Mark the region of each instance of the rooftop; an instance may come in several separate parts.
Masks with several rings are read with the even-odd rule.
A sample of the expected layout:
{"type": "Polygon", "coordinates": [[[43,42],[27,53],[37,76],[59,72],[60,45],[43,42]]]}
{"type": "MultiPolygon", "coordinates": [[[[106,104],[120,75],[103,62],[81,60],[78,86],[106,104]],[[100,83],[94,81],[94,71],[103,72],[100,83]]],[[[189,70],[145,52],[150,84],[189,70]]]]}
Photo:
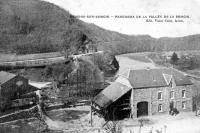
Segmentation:
{"type": "Polygon", "coordinates": [[[15,74],[9,73],[4,71],[0,71],[0,84],[2,84],[8,81],[16,76],[15,74]]]}
{"type": "Polygon", "coordinates": [[[170,82],[173,77],[177,86],[189,85],[192,84],[192,83],[188,77],[181,72],[175,69],[171,68],[155,68],[153,69],[140,69],[136,70],[130,69],[128,70],[124,73],[119,76],[121,76],[129,80],[129,81],[133,88],[143,88],[158,87],[165,86],[169,85],[170,82]]]}
{"type": "Polygon", "coordinates": [[[95,103],[102,107],[106,107],[105,108],[109,106],[112,103],[125,94],[130,90],[131,90],[131,87],[129,87],[118,82],[113,82],[112,84],[98,94],[94,99],[95,103]]]}

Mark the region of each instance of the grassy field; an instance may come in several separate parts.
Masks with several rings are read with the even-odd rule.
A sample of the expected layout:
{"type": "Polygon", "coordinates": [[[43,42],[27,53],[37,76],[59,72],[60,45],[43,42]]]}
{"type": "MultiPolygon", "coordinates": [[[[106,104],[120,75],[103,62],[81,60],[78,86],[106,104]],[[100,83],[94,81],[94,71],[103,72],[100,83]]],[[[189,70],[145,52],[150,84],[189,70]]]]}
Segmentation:
{"type": "Polygon", "coordinates": [[[91,126],[90,107],[91,106],[77,106],[77,107],[61,109],[57,110],[53,110],[48,112],[48,116],[50,116],[51,117],[47,117],[46,120],[45,120],[48,126],[51,130],[62,130],[66,132],[76,132],[87,133],[91,130],[95,128],[100,128],[105,122],[103,118],[100,118],[95,115],[93,115],[93,126],[91,126]]]}
{"type": "Polygon", "coordinates": [[[131,54],[125,54],[121,56],[126,57],[128,57],[130,59],[143,62],[147,63],[151,63],[151,62],[145,55],[139,54],[129,53],[131,54]]]}
{"type": "Polygon", "coordinates": [[[119,63],[120,68],[119,69],[118,74],[119,74],[123,73],[129,69],[142,69],[151,68],[155,68],[158,66],[154,66],[156,65],[152,63],[146,56],[142,54],[143,55],[134,54],[134,53],[132,54],[128,54],[120,55],[116,56],[117,59],[119,63]]]}

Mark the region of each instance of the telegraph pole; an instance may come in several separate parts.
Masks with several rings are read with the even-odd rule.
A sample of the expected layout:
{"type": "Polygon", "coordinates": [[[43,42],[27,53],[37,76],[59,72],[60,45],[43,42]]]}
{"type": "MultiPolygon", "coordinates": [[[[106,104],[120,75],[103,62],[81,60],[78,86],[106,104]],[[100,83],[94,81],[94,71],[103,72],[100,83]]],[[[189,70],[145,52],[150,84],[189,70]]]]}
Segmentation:
{"type": "Polygon", "coordinates": [[[133,100],[134,96],[134,89],[132,87],[131,94],[130,102],[131,112],[130,117],[133,118],[134,112],[134,106],[133,102],[134,98],[133,100]]]}
{"type": "Polygon", "coordinates": [[[92,110],[92,99],[90,97],[91,102],[90,107],[91,107],[90,114],[91,112],[90,116],[91,115],[90,119],[91,127],[93,127],[93,123],[92,110]]]}

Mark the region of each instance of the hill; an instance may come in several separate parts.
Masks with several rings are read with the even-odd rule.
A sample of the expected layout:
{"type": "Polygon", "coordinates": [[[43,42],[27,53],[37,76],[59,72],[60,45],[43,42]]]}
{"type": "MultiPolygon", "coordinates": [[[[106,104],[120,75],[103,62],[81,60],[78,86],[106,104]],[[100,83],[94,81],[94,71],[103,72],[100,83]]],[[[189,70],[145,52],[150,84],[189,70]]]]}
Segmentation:
{"type": "Polygon", "coordinates": [[[98,50],[102,50],[111,52],[114,54],[119,54],[131,52],[158,51],[181,50],[200,50],[200,35],[194,35],[182,37],[174,38],[168,38],[166,37],[157,39],[146,35],[134,36],[126,35],[104,29],[97,26],[93,24],[86,23],[74,17],[67,11],[57,6],[50,3],[38,0],[10,0],[8,1],[4,0],[0,0],[0,52],[7,53],[25,54],[30,53],[39,53],[60,51],[64,51],[68,54],[76,54],[80,51],[84,53],[88,46],[93,47],[98,50]]]}
{"type": "Polygon", "coordinates": [[[199,34],[197,35],[192,35],[183,37],[169,38],[165,37],[161,38],[153,38],[149,36],[129,36],[129,40],[124,41],[110,42],[104,44],[102,49],[112,51],[115,55],[128,53],[139,52],[153,52],[172,51],[176,51],[195,50],[200,50],[200,36],[199,34]]]}

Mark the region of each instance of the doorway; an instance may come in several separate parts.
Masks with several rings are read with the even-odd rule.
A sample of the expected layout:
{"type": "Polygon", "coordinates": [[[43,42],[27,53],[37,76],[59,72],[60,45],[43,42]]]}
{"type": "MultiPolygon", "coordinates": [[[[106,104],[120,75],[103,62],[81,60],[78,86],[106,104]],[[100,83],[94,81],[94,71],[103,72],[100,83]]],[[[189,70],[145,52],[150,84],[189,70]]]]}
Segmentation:
{"type": "Polygon", "coordinates": [[[169,108],[170,106],[170,110],[171,110],[176,107],[175,106],[175,105],[173,101],[171,101],[170,104],[169,108]]]}
{"type": "Polygon", "coordinates": [[[148,114],[148,102],[144,101],[143,102],[139,102],[137,105],[137,117],[143,116],[147,116],[148,114]]]}

